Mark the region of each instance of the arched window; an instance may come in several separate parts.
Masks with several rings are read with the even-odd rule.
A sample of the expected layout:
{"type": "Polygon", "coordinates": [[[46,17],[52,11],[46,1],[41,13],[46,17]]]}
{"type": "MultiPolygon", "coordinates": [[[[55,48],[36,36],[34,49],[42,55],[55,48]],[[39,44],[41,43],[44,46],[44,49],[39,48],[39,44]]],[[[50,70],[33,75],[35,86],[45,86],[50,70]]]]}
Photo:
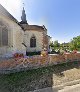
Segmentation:
{"type": "Polygon", "coordinates": [[[30,43],[30,47],[36,47],[36,39],[34,35],[32,38],[31,36],[30,43]]]}
{"type": "Polygon", "coordinates": [[[8,46],[8,31],[6,27],[0,27],[0,46],[8,46]]]}

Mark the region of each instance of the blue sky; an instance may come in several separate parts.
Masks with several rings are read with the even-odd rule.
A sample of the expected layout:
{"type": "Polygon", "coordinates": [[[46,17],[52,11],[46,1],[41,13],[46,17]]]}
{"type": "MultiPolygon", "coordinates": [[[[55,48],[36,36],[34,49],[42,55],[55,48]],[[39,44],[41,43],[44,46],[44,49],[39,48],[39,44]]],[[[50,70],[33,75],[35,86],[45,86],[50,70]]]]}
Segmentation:
{"type": "MultiPolygon", "coordinates": [[[[27,20],[29,24],[35,24],[42,25],[44,24],[48,30],[48,35],[50,35],[51,36],[53,41],[56,40],[58,40],[60,42],[68,42],[74,37],[80,35],[80,0],[21,0],[21,5],[19,11],[20,11],[19,15],[15,14],[13,14],[15,18],[16,17],[20,22],[20,17],[22,6],[23,8],[22,2],[24,2],[25,3],[24,8],[25,6],[26,16],[27,20]]],[[[12,12],[14,12],[13,10],[12,12]]]]}

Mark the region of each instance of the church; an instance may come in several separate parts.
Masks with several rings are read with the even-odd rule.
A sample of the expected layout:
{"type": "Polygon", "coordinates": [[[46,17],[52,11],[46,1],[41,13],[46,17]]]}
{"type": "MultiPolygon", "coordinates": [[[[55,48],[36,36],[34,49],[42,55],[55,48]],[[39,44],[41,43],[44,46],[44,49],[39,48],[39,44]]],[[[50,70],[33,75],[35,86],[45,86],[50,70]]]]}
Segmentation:
{"type": "Polygon", "coordinates": [[[47,35],[47,30],[45,26],[43,25],[44,26],[34,25],[30,25],[27,23],[25,10],[23,7],[21,18],[21,22],[19,22],[0,4],[0,56],[3,56],[7,54],[12,54],[17,52],[24,53],[26,56],[26,52],[37,52],[42,51],[45,47],[49,52],[50,50],[49,48],[50,40],[51,37],[47,35]]]}

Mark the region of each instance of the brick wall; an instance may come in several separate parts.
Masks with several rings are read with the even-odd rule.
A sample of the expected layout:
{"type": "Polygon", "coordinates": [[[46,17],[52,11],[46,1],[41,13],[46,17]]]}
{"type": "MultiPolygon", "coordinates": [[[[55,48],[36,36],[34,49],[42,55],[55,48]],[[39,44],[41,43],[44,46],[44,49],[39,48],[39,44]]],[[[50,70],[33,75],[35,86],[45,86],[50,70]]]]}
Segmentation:
{"type": "Polygon", "coordinates": [[[58,64],[66,62],[76,61],[74,60],[80,61],[80,53],[78,53],[72,54],[74,53],[70,54],[58,55],[48,55],[44,57],[39,55],[35,56],[33,56],[25,58],[10,59],[9,60],[3,61],[0,62],[0,73],[4,73],[2,74],[6,73],[9,73],[22,71],[27,70],[38,68],[50,65],[58,64]]]}

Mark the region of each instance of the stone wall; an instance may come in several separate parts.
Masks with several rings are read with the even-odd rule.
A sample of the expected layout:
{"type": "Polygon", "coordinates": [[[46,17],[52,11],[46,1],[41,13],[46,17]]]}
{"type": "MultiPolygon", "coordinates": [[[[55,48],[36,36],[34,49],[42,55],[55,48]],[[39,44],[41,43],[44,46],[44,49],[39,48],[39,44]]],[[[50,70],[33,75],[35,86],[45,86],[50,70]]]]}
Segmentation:
{"type": "Polygon", "coordinates": [[[5,25],[6,29],[7,27],[8,33],[8,46],[4,46],[0,47],[0,53],[2,56],[8,53],[12,53],[17,51],[24,52],[22,53],[26,54],[26,49],[23,44],[22,45],[24,38],[23,40],[24,36],[24,32],[20,26],[15,22],[7,17],[1,16],[0,14],[0,22],[4,23],[2,24],[5,25]]]}
{"type": "Polygon", "coordinates": [[[43,57],[44,56],[40,56],[36,55],[38,56],[34,56],[23,58],[12,59],[1,61],[0,64],[0,73],[4,73],[2,74],[6,73],[10,73],[22,71],[27,70],[39,68],[44,67],[51,65],[59,64],[63,63],[76,61],[80,61],[80,53],[74,53],[76,54],[72,54],[58,55],[50,55],[43,57]]]}
{"type": "Polygon", "coordinates": [[[24,41],[27,47],[27,52],[31,52],[40,51],[42,50],[42,44],[43,46],[42,42],[43,38],[42,31],[40,32],[41,31],[31,30],[30,31],[26,30],[25,33],[25,34],[24,38],[25,36],[24,40],[26,41],[24,41]],[[32,48],[30,46],[30,38],[34,35],[36,39],[36,47],[32,48]]]}

